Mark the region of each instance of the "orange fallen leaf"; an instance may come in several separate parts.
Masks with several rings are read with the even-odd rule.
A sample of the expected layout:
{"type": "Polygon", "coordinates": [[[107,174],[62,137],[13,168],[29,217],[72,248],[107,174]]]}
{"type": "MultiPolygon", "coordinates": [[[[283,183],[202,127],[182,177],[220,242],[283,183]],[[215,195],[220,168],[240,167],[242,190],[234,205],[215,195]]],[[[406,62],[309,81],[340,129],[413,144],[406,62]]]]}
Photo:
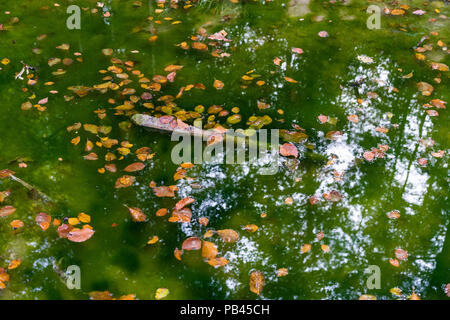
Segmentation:
{"type": "Polygon", "coordinates": [[[391,258],[389,261],[390,264],[395,267],[399,267],[400,264],[398,260],[396,259],[391,258]]]}
{"type": "Polygon", "coordinates": [[[127,172],[134,172],[142,170],[145,168],[145,164],[140,162],[137,162],[133,163],[124,168],[124,171],[127,172]]]}
{"type": "Polygon", "coordinates": [[[24,225],[23,221],[19,220],[14,220],[10,222],[10,226],[14,229],[18,229],[23,227],[24,225]]]}
{"type": "Polygon", "coordinates": [[[8,268],[9,270],[17,268],[19,265],[20,267],[20,265],[22,261],[21,259],[15,259],[17,260],[13,260],[9,263],[8,268]]]}
{"type": "Polygon", "coordinates": [[[126,206],[127,208],[128,209],[133,221],[138,222],[145,222],[147,218],[147,217],[140,208],[130,207],[126,206]]]}
{"type": "Polygon", "coordinates": [[[310,251],[312,246],[310,245],[312,244],[304,244],[303,246],[302,244],[301,251],[302,253],[306,253],[310,251]]]}
{"type": "Polygon", "coordinates": [[[173,197],[175,196],[174,191],[169,187],[165,186],[162,186],[158,187],[154,187],[153,190],[154,194],[158,197],[173,197]]]}
{"type": "Polygon", "coordinates": [[[248,224],[250,225],[245,225],[243,228],[243,229],[252,233],[256,232],[259,228],[257,225],[253,224],[248,224]]]}
{"type": "Polygon", "coordinates": [[[218,252],[217,247],[214,243],[207,241],[203,241],[202,252],[202,257],[203,257],[209,260],[213,259],[217,256],[218,252]]]}
{"type": "Polygon", "coordinates": [[[133,176],[125,175],[116,180],[115,187],[116,188],[123,188],[131,186],[135,181],[137,179],[133,176]]]}
{"type": "Polygon", "coordinates": [[[220,90],[224,87],[224,83],[221,81],[216,79],[214,82],[213,86],[218,90],[220,90]]]}
{"type": "Polygon", "coordinates": [[[265,284],[265,279],[263,274],[259,271],[255,271],[251,273],[249,281],[250,291],[258,295],[260,295],[262,291],[265,284]]]}
{"type": "Polygon", "coordinates": [[[166,208],[162,208],[158,210],[157,209],[156,216],[165,216],[167,214],[168,210],[166,208]]]}
{"type": "Polygon", "coordinates": [[[186,197],[177,202],[177,203],[175,207],[178,211],[179,210],[192,203],[195,202],[195,199],[188,197],[186,197]]]}
{"type": "Polygon", "coordinates": [[[235,231],[231,229],[225,229],[221,230],[217,230],[217,233],[221,239],[225,242],[229,242],[232,243],[238,241],[239,237],[238,233],[235,231]]]}
{"type": "Polygon", "coordinates": [[[181,257],[183,253],[183,251],[178,249],[177,247],[174,251],[174,255],[177,260],[181,261],[181,257]]]}
{"type": "Polygon", "coordinates": [[[287,275],[288,275],[288,269],[286,268],[281,268],[277,270],[276,269],[276,273],[277,277],[283,277],[287,275]]]}
{"type": "Polygon", "coordinates": [[[218,267],[225,266],[229,262],[226,258],[222,257],[218,257],[208,260],[208,264],[212,266],[217,268],[218,267]]]}

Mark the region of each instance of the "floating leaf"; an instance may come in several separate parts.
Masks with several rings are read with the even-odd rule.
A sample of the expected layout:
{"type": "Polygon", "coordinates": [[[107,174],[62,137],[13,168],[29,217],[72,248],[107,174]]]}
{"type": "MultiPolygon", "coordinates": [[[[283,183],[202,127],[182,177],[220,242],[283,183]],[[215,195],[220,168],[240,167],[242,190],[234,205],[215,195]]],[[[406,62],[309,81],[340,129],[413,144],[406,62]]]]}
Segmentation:
{"type": "Polygon", "coordinates": [[[400,248],[399,248],[395,250],[395,255],[397,259],[402,260],[406,260],[408,258],[408,254],[407,251],[404,250],[400,248]]]}
{"type": "Polygon", "coordinates": [[[98,291],[94,291],[89,293],[90,299],[91,300],[113,300],[113,295],[108,291],[101,291],[103,292],[98,291]]]}
{"type": "Polygon", "coordinates": [[[324,193],[323,196],[323,198],[329,201],[334,202],[338,202],[342,200],[342,196],[338,191],[334,190],[333,190],[328,193],[324,193]]]}
{"type": "Polygon", "coordinates": [[[153,190],[154,194],[158,197],[173,197],[175,196],[174,191],[170,188],[166,186],[163,186],[159,187],[154,187],[153,190]]]}
{"type": "Polygon", "coordinates": [[[147,244],[151,245],[157,243],[159,241],[159,237],[155,235],[156,236],[154,236],[147,241],[147,244]]]}
{"type": "Polygon", "coordinates": [[[398,210],[393,210],[387,213],[388,218],[392,219],[396,219],[400,218],[400,214],[398,210]]]}
{"type": "Polygon", "coordinates": [[[296,146],[291,143],[286,143],[280,146],[280,154],[283,156],[292,156],[295,158],[299,157],[298,156],[298,150],[296,146]]]}
{"type": "Polygon", "coordinates": [[[375,296],[371,295],[361,295],[359,299],[360,300],[377,300],[375,296]]]}
{"type": "Polygon", "coordinates": [[[116,180],[115,187],[116,188],[123,188],[131,186],[135,181],[136,180],[134,176],[124,175],[116,180]]]}
{"type": "Polygon", "coordinates": [[[224,83],[221,81],[216,79],[214,82],[213,86],[218,90],[220,90],[224,87],[224,83]]]}
{"type": "Polygon", "coordinates": [[[0,217],[4,217],[8,216],[12,214],[16,211],[16,208],[12,206],[8,205],[0,208],[0,217]]]}
{"type": "Polygon", "coordinates": [[[257,225],[253,224],[248,224],[250,225],[245,225],[243,228],[243,229],[252,233],[257,231],[260,228],[257,225]]]}
{"type": "Polygon", "coordinates": [[[218,267],[225,266],[229,262],[226,258],[222,257],[218,257],[208,260],[208,264],[214,267],[218,267]]]}
{"type": "Polygon", "coordinates": [[[82,242],[86,241],[92,237],[95,232],[95,231],[89,228],[78,229],[76,228],[77,229],[72,229],[68,234],[67,236],[68,240],[72,241],[73,242],[82,242]]]}
{"type": "Polygon", "coordinates": [[[177,247],[174,251],[174,255],[177,260],[181,261],[181,257],[183,253],[183,251],[178,249],[177,247]]]}
{"type": "Polygon", "coordinates": [[[8,268],[9,270],[17,268],[22,262],[22,260],[20,259],[15,259],[17,260],[13,260],[9,263],[8,268]]]}
{"type": "Polygon", "coordinates": [[[200,238],[196,237],[189,237],[183,242],[182,246],[182,250],[189,250],[187,251],[194,250],[200,250],[202,245],[202,241],[200,238]]]}
{"type": "Polygon", "coordinates": [[[390,264],[395,267],[399,267],[400,264],[398,260],[396,259],[391,258],[389,261],[390,264]]]}
{"type": "Polygon", "coordinates": [[[203,241],[202,252],[202,257],[203,257],[209,260],[212,259],[213,259],[217,256],[218,252],[217,247],[214,243],[207,241],[203,241]]]}
{"type": "Polygon", "coordinates": [[[166,297],[169,293],[169,289],[165,288],[158,288],[156,291],[155,295],[155,299],[158,300],[160,300],[166,297]]]}
{"type": "Polygon", "coordinates": [[[235,231],[231,229],[225,229],[221,230],[217,230],[217,233],[221,239],[225,242],[229,242],[232,243],[238,241],[239,237],[238,233],[235,231]]]}
{"type": "Polygon", "coordinates": [[[306,253],[310,251],[312,247],[311,244],[304,244],[303,246],[302,244],[301,251],[302,253],[306,253]]]}
{"type": "Polygon", "coordinates": [[[422,94],[422,95],[427,96],[431,95],[434,89],[433,86],[426,82],[420,82],[416,84],[418,89],[422,94]]]}
{"type": "Polygon", "coordinates": [[[249,281],[250,291],[258,295],[260,295],[262,291],[265,284],[265,279],[263,274],[259,271],[255,271],[251,273],[249,281]]]}
{"type": "Polygon", "coordinates": [[[281,268],[277,270],[276,269],[276,273],[277,277],[283,277],[288,275],[288,269],[286,268],[281,268]]]}
{"type": "Polygon", "coordinates": [[[401,296],[402,294],[402,290],[398,288],[395,287],[390,289],[390,293],[391,293],[396,296],[401,296]]]}
{"type": "Polygon", "coordinates": [[[137,162],[133,163],[124,168],[124,171],[127,172],[134,172],[142,170],[145,168],[145,164],[141,162],[137,162]]]}
{"type": "Polygon", "coordinates": [[[140,208],[131,207],[127,207],[127,209],[128,209],[133,221],[138,222],[142,222],[146,221],[147,217],[146,214],[144,214],[140,208]]]}
{"type": "Polygon", "coordinates": [[[175,208],[178,210],[180,210],[186,206],[196,201],[194,199],[190,197],[186,197],[177,202],[175,208]]]}

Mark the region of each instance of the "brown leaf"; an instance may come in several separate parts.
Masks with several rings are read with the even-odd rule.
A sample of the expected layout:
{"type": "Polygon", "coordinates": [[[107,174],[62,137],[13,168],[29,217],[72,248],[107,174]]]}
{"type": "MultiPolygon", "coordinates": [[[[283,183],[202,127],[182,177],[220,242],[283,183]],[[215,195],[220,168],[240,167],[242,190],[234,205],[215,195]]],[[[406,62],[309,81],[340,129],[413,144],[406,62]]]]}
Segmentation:
{"type": "Polygon", "coordinates": [[[78,229],[76,228],[74,229],[73,229],[69,232],[67,237],[70,241],[75,242],[83,242],[91,238],[95,232],[95,231],[89,228],[78,229]]]}
{"type": "Polygon", "coordinates": [[[226,229],[222,230],[217,230],[217,233],[224,242],[234,242],[238,241],[239,237],[238,233],[235,231],[231,229],[226,229]]]}
{"type": "Polygon", "coordinates": [[[140,208],[131,207],[127,207],[127,209],[128,209],[133,221],[138,222],[142,222],[146,221],[147,217],[146,214],[144,214],[140,208]]]}
{"type": "Polygon", "coordinates": [[[166,186],[162,186],[158,187],[154,187],[153,190],[154,194],[158,197],[173,197],[175,196],[174,191],[170,188],[166,186]]]}
{"type": "Polygon", "coordinates": [[[262,291],[265,284],[265,279],[263,274],[259,271],[255,271],[251,273],[249,283],[250,287],[250,291],[258,295],[260,295],[262,291]]]}
{"type": "Polygon", "coordinates": [[[116,180],[115,187],[116,188],[123,188],[131,186],[135,181],[135,177],[134,176],[124,175],[116,180]]]}
{"type": "Polygon", "coordinates": [[[133,172],[143,170],[145,168],[145,164],[140,162],[136,162],[132,164],[131,164],[124,168],[124,171],[127,172],[133,172]]]}
{"type": "Polygon", "coordinates": [[[172,212],[172,216],[171,216],[168,221],[171,222],[177,222],[186,223],[190,223],[192,215],[192,211],[188,208],[183,208],[179,210],[176,210],[176,209],[172,212]]]}
{"type": "Polygon", "coordinates": [[[194,250],[200,250],[202,245],[202,242],[200,238],[196,237],[189,237],[183,242],[182,246],[182,250],[189,250],[187,251],[194,250]]]}

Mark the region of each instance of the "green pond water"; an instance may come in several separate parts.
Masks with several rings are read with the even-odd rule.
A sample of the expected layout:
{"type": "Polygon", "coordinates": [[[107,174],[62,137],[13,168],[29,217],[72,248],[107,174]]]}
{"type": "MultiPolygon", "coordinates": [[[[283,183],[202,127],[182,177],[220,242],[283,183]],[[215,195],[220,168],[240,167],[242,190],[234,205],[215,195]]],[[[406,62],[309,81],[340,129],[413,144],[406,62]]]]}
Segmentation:
{"type": "MultiPolygon", "coordinates": [[[[100,8],[95,1],[50,1],[0,0],[0,59],[8,58],[11,62],[0,65],[0,169],[8,169],[52,198],[50,204],[31,199],[22,185],[9,179],[0,180],[0,191],[12,191],[0,206],[11,205],[18,209],[11,215],[0,218],[0,267],[6,268],[13,259],[22,259],[20,267],[7,271],[11,278],[0,292],[0,299],[89,299],[89,291],[109,291],[116,297],[134,293],[138,299],[154,299],[157,288],[169,288],[167,299],[357,299],[365,293],[381,299],[397,299],[389,289],[400,288],[404,299],[414,291],[423,299],[448,299],[443,289],[450,280],[450,248],[448,182],[449,113],[444,108],[423,108],[432,99],[450,100],[448,71],[433,70],[430,62],[449,64],[450,20],[448,6],[438,1],[400,1],[396,6],[384,1],[311,1],[308,15],[291,16],[288,1],[258,2],[200,1],[185,9],[183,0],[176,9],[166,3],[159,14],[156,1],[134,1],[105,0],[100,8]],[[178,166],[171,161],[172,142],[170,136],[136,127],[120,128],[119,124],[130,117],[113,113],[126,98],[113,90],[103,93],[93,90],[81,98],[66,88],[77,85],[90,87],[105,82],[99,71],[111,65],[111,57],[134,62],[134,67],[150,79],[155,75],[168,75],[163,69],[170,64],[183,65],[172,83],[163,84],[160,92],[141,89],[136,76],[121,66],[133,82],[123,87],[136,88],[136,97],[151,91],[155,107],[165,103],[156,99],[165,95],[176,96],[181,86],[203,82],[205,90],[193,88],[174,101],[178,107],[192,112],[197,105],[219,105],[228,111],[237,106],[244,120],[231,128],[247,128],[246,118],[267,115],[274,121],[263,128],[292,129],[292,123],[303,128],[309,139],[295,144],[299,151],[298,164],[283,160],[276,175],[258,175],[256,165],[203,164],[187,170],[186,175],[194,180],[172,178],[178,166]],[[206,240],[216,243],[220,255],[230,260],[226,266],[214,268],[204,261],[200,251],[185,251],[180,262],[173,255],[188,236],[201,237],[208,230],[233,229],[240,234],[237,243],[225,243],[216,235],[206,240]],[[34,219],[40,211],[62,220],[82,212],[90,214],[95,235],[85,242],[75,243],[59,237],[54,225],[43,232],[34,219]],[[84,160],[86,139],[96,142],[103,136],[132,143],[131,153],[116,161],[118,172],[101,174],[96,170],[105,166],[105,148],[93,147],[100,159],[93,161],[84,160]],[[230,42],[218,45],[230,57],[212,57],[213,45],[206,51],[181,48],[175,45],[190,39],[202,26],[209,35],[224,29],[230,42]],[[137,182],[128,188],[113,188],[125,166],[137,161],[134,150],[147,146],[155,154],[144,170],[132,174],[137,182]],[[154,214],[160,208],[172,209],[177,201],[188,196],[195,198],[191,223],[172,223],[154,214]],[[406,14],[397,16],[381,13],[381,29],[368,30],[366,7],[371,4],[392,9],[408,3],[406,14]],[[81,289],[69,290],[54,270],[53,263],[62,270],[77,264],[81,271],[81,289]],[[82,129],[70,132],[65,129],[76,122],[112,126],[110,134],[92,134],[82,129]],[[81,30],[68,30],[66,7],[72,3],[81,6],[81,30]],[[249,291],[249,276],[255,269],[263,273],[266,283],[260,296],[249,291]],[[157,198],[148,184],[153,180],[158,186],[178,185],[175,198],[157,198]],[[380,268],[381,288],[367,288],[365,269],[372,264],[380,268]],[[35,67],[35,86],[14,77],[23,68],[21,61],[35,67]],[[149,217],[146,223],[134,223],[124,205],[141,208],[149,217]],[[389,145],[384,157],[367,162],[362,154],[380,145],[389,145]],[[36,103],[47,96],[46,111],[20,109],[24,102],[36,103]],[[422,61],[415,56],[414,48],[424,36],[429,36],[418,46],[433,45],[422,61]],[[398,248],[408,251],[408,258],[395,267],[390,262],[398,248]],[[421,94],[416,84],[423,81],[435,87],[430,97],[421,94]],[[337,190],[343,199],[335,203],[323,199],[322,194],[337,190]],[[47,65],[51,57],[74,59],[72,64],[47,65]],[[240,79],[249,70],[261,77],[248,81],[240,79]],[[18,218],[25,226],[14,231],[9,223],[18,218]],[[343,133],[334,140],[324,138],[329,130],[343,133]],[[254,234],[242,228],[252,223],[260,227],[254,234]],[[388,219],[387,212],[398,210],[400,219],[388,219]],[[277,278],[276,269],[288,268],[287,276],[277,278]],[[324,115],[337,122],[320,123],[317,116],[324,115]],[[258,110],[257,100],[271,104],[268,109],[258,110]],[[215,78],[225,83],[221,91],[213,87],[215,78]],[[106,117],[100,120],[94,110],[106,109],[106,117]],[[419,140],[434,139],[435,145],[426,147],[419,140]],[[198,222],[199,216],[210,219],[207,228],[198,222]],[[156,234],[160,241],[148,246],[147,240],[156,234]],[[312,206],[308,199],[315,194],[320,201],[312,206]],[[312,244],[310,252],[300,253],[304,244],[312,244]],[[354,113],[359,117],[357,124],[346,119],[354,113]],[[103,48],[113,48],[112,56],[103,55],[103,48]],[[82,139],[76,147],[70,141],[78,135],[82,139]],[[71,45],[67,51],[55,48],[64,43],[71,45]],[[357,56],[369,56],[374,62],[366,63],[357,56]],[[447,151],[441,158],[430,155],[441,150],[447,151]],[[429,160],[424,167],[418,163],[419,157],[429,160]],[[431,117],[426,110],[436,110],[440,115],[431,117]],[[427,11],[424,15],[411,14],[416,9],[427,11]],[[345,172],[337,182],[333,172],[345,172]],[[318,37],[319,31],[327,31],[329,37],[318,37]],[[293,53],[291,48],[302,48],[303,54],[293,53]],[[147,39],[155,33],[158,37],[153,43],[147,39]],[[65,74],[53,75],[57,69],[66,70],[65,74]],[[390,129],[385,133],[374,130],[380,127],[390,129]],[[327,254],[321,248],[322,244],[330,246],[327,254]],[[316,236],[320,231],[325,235],[320,242],[316,236]],[[272,61],[277,57],[282,60],[279,66],[272,61]],[[295,79],[297,83],[287,82],[284,77],[295,79]],[[293,204],[284,203],[289,196],[293,204]]],[[[136,104],[135,111],[157,113],[136,104]]],[[[226,117],[215,118],[224,125],[226,117]]]]}

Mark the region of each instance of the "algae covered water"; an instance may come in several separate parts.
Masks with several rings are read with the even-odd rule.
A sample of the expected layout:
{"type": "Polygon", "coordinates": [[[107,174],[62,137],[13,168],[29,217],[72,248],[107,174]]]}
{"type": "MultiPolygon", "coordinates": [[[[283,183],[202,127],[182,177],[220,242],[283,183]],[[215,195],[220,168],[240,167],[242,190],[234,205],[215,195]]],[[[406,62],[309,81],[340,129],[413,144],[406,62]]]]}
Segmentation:
{"type": "Polygon", "coordinates": [[[450,286],[448,170],[449,30],[448,5],[441,1],[178,1],[75,1],[0,1],[0,173],[0,299],[108,299],[112,298],[169,299],[446,299],[450,286]],[[137,113],[192,124],[200,118],[205,128],[256,129],[279,129],[282,155],[275,175],[260,175],[256,165],[212,163],[178,165],[171,160],[172,136],[137,126],[130,118],[137,113]],[[70,266],[80,272],[79,288],[68,289],[65,272],[70,266]],[[31,191],[12,178],[11,174],[31,185],[31,191]],[[36,189],[50,198],[44,201],[36,189]]]}

